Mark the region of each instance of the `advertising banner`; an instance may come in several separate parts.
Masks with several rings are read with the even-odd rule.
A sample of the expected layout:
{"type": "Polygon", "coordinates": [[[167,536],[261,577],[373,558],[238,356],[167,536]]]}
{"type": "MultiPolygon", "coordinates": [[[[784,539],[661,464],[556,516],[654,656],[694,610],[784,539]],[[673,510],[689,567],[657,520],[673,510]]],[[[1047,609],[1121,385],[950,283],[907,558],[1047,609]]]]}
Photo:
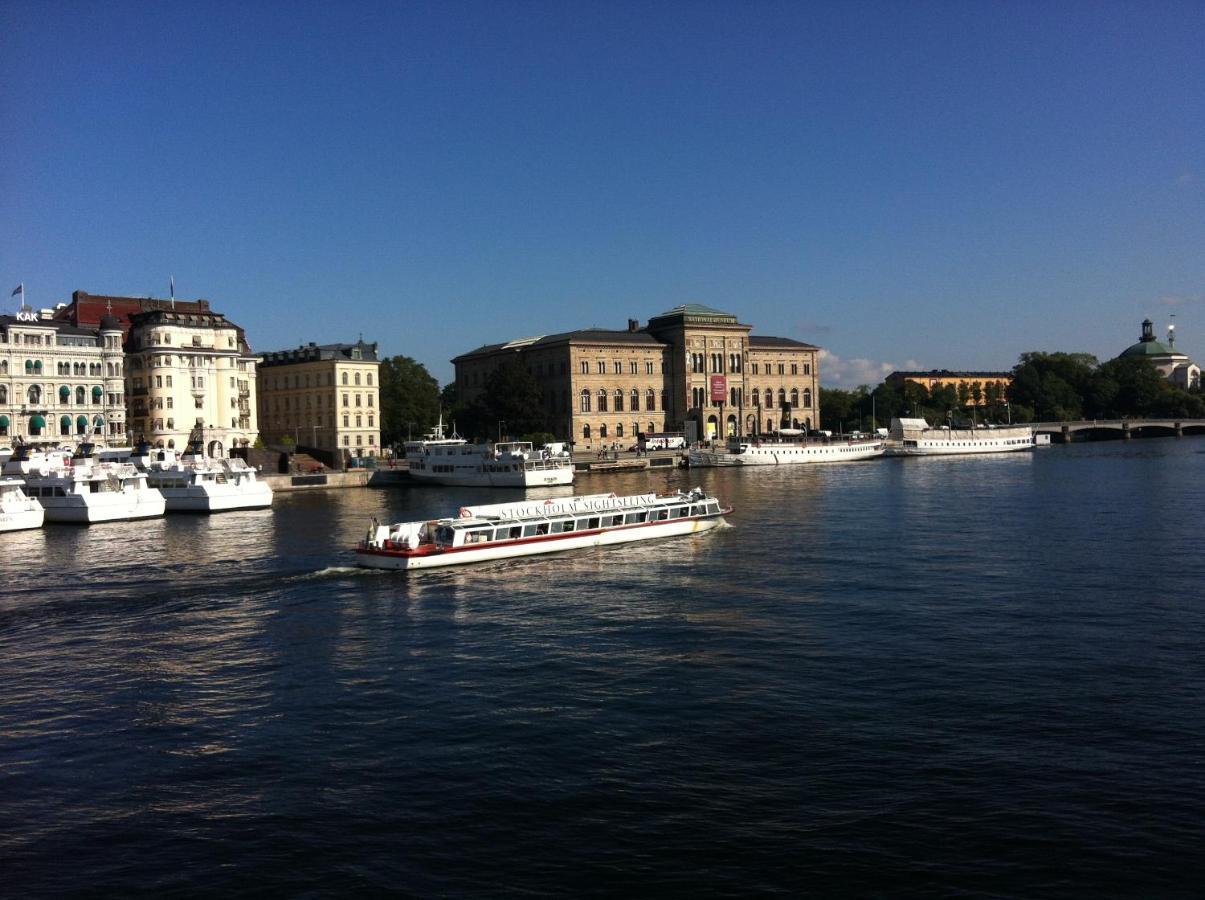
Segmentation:
{"type": "Polygon", "coordinates": [[[728,398],[728,393],[726,380],[726,376],[719,374],[714,374],[710,376],[710,399],[714,402],[725,402],[728,398]]]}

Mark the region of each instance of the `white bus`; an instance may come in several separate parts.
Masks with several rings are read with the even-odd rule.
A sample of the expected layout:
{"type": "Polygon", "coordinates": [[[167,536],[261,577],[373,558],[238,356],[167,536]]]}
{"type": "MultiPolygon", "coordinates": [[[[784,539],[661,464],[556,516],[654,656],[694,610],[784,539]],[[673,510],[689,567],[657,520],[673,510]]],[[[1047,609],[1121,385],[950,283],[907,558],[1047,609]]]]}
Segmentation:
{"type": "Polygon", "coordinates": [[[681,449],[687,446],[685,436],[681,433],[639,433],[638,440],[640,448],[645,451],[673,449],[681,449]]]}

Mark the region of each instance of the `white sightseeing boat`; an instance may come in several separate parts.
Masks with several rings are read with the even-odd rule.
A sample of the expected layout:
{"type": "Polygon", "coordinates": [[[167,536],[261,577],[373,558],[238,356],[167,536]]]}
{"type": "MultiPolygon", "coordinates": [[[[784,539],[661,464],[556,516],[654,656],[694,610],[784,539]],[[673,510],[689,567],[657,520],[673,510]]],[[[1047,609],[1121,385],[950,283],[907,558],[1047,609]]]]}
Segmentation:
{"type": "Polygon", "coordinates": [[[892,424],[887,449],[888,455],[903,456],[932,456],[1013,452],[1031,450],[1036,445],[1033,430],[1029,425],[1002,426],[985,426],[966,428],[930,427],[925,419],[913,418],[894,418],[892,424]]]}
{"type": "Polygon", "coordinates": [[[274,494],[266,482],[259,480],[257,470],[238,457],[217,459],[205,456],[198,446],[189,447],[191,451],[180,456],[170,449],[157,449],[141,446],[129,460],[147,475],[148,484],[163,494],[168,512],[214,512],[244,509],[257,509],[271,507],[274,494]]]}
{"type": "Polygon", "coordinates": [[[492,444],[473,444],[454,434],[445,438],[442,419],[423,440],[407,441],[404,446],[410,477],[417,481],[450,486],[528,488],[571,484],[574,479],[573,463],[569,454],[562,451],[536,450],[530,442],[501,442],[492,444]]]}
{"type": "Polygon", "coordinates": [[[881,456],[884,452],[884,441],[879,438],[848,440],[826,438],[810,440],[802,437],[794,440],[788,434],[786,439],[774,439],[746,437],[730,438],[726,446],[714,449],[694,448],[688,452],[688,463],[692,467],[749,466],[801,464],[858,461],[881,456]]]}
{"type": "Polygon", "coordinates": [[[617,496],[613,494],[587,495],[556,499],[462,507],[456,517],[385,525],[373,524],[367,536],[356,548],[357,562],[362,567],[403,570],[442,567],[617,544],[703,532],[724,524],[723,516],[732,510],[723,508],[719,500],[698,490],[663,496],[652,494],[617,496]]]}
{"type": "Polygon", "coordinates": [[[8,477],[0,477],[0,532],[39,528],[43,524],[45,513],[37,499],[30,497],[25,493],[23,479],[8,477]]]}
{"type": "Polygon", "coordinates": [[[91,446],[83,445],[75,456],[64,450],[16,452],[4,465],[4,474],[23,478],[26,495],[38,500],[44,510],[46,522],[91,523],[161,517],[165,511],[165,502],[161,493],[147,485],[146,474],[127,463],[97,461],[91,457],[91,446]]]}

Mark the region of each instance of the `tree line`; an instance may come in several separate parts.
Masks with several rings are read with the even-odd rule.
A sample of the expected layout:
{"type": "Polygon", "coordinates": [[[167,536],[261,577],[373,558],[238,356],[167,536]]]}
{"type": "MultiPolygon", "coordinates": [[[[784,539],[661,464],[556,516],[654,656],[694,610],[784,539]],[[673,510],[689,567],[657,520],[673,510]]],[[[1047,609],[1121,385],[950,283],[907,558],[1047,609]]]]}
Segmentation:
{"type": "Polygon", "coordinates": [[[899,386],[883,383],[873,389],[865,385],[853,390],[820,388],[820,427],[835,431],[867,430],[888,424],[893,417],[926,418],[931,424],[994,423],[1124,418],[1129,417],[1205,417],[1205,400],[1199,387],[1188,391],[1170,383],[1148,359],[1137,357],[1118,358],[1102,363],[1088,353],[1024,353],[1012,371],[1013,381],[1005,392],[995,383],[929,387],[907,381],[899,386]]]}

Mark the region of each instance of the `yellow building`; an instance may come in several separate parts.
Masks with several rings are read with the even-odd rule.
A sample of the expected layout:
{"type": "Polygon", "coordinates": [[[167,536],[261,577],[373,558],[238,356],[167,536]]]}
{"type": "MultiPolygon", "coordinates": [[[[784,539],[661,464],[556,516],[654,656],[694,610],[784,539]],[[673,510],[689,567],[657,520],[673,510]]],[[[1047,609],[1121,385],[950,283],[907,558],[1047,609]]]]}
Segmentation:
{"type": "Polygon", "coordinates": [[[259,368],[260,423],[264,441],[270,444],[292,443],[300,449],[320,451],[324,456],[348,458],[378,456],[380,449],[379,368],[377,344],[360,341],[353,344],[309,344],[293,350],[264,353],[259,368]]]}
{"type": "Polygon", "coordinates": [[[631,319],[626,330],[589,329],[487,345],[453,359],[459,401],[468,403],[480,397],[494,369],[517,355],[542,389],[547,430],[586,449],[634,442],[638,433],[681,432],[694,439],[770,433],[781,427],[810,428],[819,423],[819,347],[786,338],[757,336],[733,314],[690,303],[653,317],[644,328],[631,319]]]}
{"type": "Polygon", "coordinates": [[[886,383],[898,389],[908,382],[924,386],[929,392],[951,386],[961,397],[960,386],[965,385],[969,405],[983,406],[987,404],[988,384],[998,385],[1000,400],[1005,398],[1013,377],[1011,372],[931,370],[927,372],[896,371],[887,376],[886,383]]]}

